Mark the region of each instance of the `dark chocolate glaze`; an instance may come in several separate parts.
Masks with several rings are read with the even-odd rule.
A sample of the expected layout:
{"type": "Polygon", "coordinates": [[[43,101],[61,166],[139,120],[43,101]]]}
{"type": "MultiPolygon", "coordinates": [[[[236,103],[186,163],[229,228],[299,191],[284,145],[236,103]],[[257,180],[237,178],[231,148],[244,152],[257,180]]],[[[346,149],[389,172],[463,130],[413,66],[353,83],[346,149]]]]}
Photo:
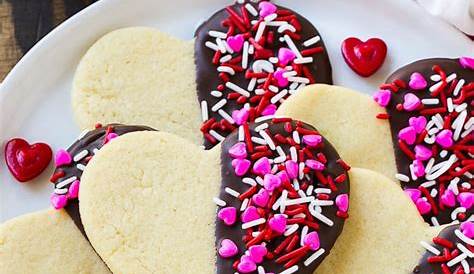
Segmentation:
{"type": "MultiPolygon", "coordinates": [[[[122,135],[128,133],[138,131],[153,131],[154,129],[144,126],[132,126],[117,124],[113,124],[95,129],[89,132],[70,146],[67,150],[72,157],[85,149],[89,151],[89,155],[93,155],[93,150],[103,148],[106,132],[108,127],[112,127],[112,131],[118,135],[122,135]]],[[[65,209],[83,235],[87,240],[87,236],[85,232],[80,218],[79,209],[79,204],[77,198],[69,201],[65,209]]],[[[66,175],[55,182],[55,185],[70,177],[76,176],[80,181],[83,171],[76,167],[78,163],[72,162],[71,164],[59,167],[54,171],[56,172],[63,171],[66,175]]],[[[79,162],[86,165],[87,161],[84,159],[79,162]]]]}
{"type": "MultiPolygon", "coordinates": [[[[395,154],[397,168],[399,173],[406,174],[410,174],[409,166],[412,160],[402,152],[398,145],[398,132],[403,128],[408,126],[408,119],[419,114],[414,115],[413,112],[397,111],[396,105],[403,102],[403,98],[406,93],[413,92],[421,99],[426,98],[431,98],[429,88],[434,82],[430,81],[430,76],[435,74],[432,69],[434,65],[438,65],[449,75],[456,72],[458,79],[464,79],[466,83],[474,82],[474,71],[460,67],[459,59],[435,58],[417,61],[407,65],[394,72],[387,80],[386,83],[390,83],[399,78],[408,84],[411,74],[415,72],[421,73],[425,78],[428,83],[428,87],[422,90],[412,91],[409,88],[405,89],[401,89],[396,93],[392,93],[392,98],[389,104],[386,108],[387,112],[390,116],[390,124],[395,154]]],[[[439,214],[435,216],[440,224],[452,223],[451,213],[454,208],[447,208],[446,206],[444,210],[440,210],[439,214]]],[[[414,182],[410,181],[409,183],[401,182],[402,188],[416,188],[425,181],[424,178],[420,178],[414,182]]],[[[426,222],[431,223],[431,219],[434,215],[430,213],[423,216],[426,222]]],[[[467,217],[471,216],[474,212],[474,207],[466,212],[467,217]]],[[[472,104],[468,103],[467,112],[472,112],[472,104]]],[[[473,182],[466,177],[460,177],[464,182],[473,182]]],[[[440,160],[439,155],[434,156],[437,164],[440,160]]]]}
{"type": "MultiPolygon", "coordinates": [[[[221,159],[221,164],[222,168],[221,172],[222,180],[219,197],[226,202],[228,206],[240,208],[241,204],[239,200],[230,196],[225,192],[225,188],[229,187],[240,193],[244,193],[250,187],[242,182],[242,178],[236,175],[231,163],[232,159],[228,152],[231,147],[238,142],[238,134],[235,130],[222,142],[221,159]]],[[[326,250],[324,254],[307,267],[302,264],[314,251],[310,251],[298,264],[299,269],[297,273],[303,273],[312,274],[328,254],[342,231],[345,219],[336,217],[337,208],[334,206],[324,207],[322,213],[335,222],[332,228],[319,221],[320,227],[318,231],[320,239],[321,247],[326,250]]],[[[237,272],[232,266],[235,260],[241,257],[246,249],[242,238],[246,233],[241,227],[240,213],[239,211],[237,221],[233,226],[228,226],[216,217],[216,248],[218,249],[220,242],[224,239],[230,239],[235,242],[239,249],[239,254],[232,258],[228,259],[221,258],[217,253],[217,268],[216,273],[221,274],[233,274],[237,272]]],[[[323,137],[323,147],[317,151],[324,153],[328,161],[325,168],[324,174],[335,177],[343,173],[348,174],[336,161],[341,158],[331,144],[323,137]]],[[[262,265],[266,272],[279,273],[285,269],[282,264],[277,264],[274,260],[269,260],[265,259],[262,265]]],[[[330,193],[330,199],[333,201],[338,194],[349,193],[349,180],[347,175],[346,181],[338,185],[338,191],[330,193]]],[[[268,121],[269,125],[269,129],[272,135],[279,133],[285,136],[289,135],[284,129],[284,123],[272,123],[268,121]]],[[[281,243],[284,238],[280,237],[274,240],[267,245],[268,251],[272,250],[281,243]]],[[[311,183],[316,187],[325,187],[312,175],[311,183]]],[[[253,129],[260,124],[254,124],[250,126],[250,131],[252,136],[261,136],[253,129]]],[[[287,156],[289,153],[289,145],[280,145],[287,156]]],[[[307,124],[302,124],[305,129],[315,130],[313,127],[307,124]]],[[[295,120],[291,123],[295,126],[295,120]]]]}
{"type": "MultiPolygon", "coordinates": [[[[423,256],[419,262],[419,265],[414,268],[413,273],[418,274],[444,274],[441,267],[441,263],[429,263],[428,260],[429,257],[435,256],[432,252],[426,251],[423,256]]],[[[466,247],[468,247],[466,243],[465,243],[456,236],[455,230],[460,228],[460,225],[452,225],[444,228],[437,237],[445,239],[451,242],[456,246],[458,243],[462,244],[466,247]]],[[[469,258],[469,257],[465,259],[471,267],[471,271],[474,266],[474,258],[469,258]]],[[[460,263],[449,268],[452,273],[455,273],[455,270],[459,267],[460,263]]],[[[443,251],[443,247],[434,243],[430,243],[438,250],[443,251]]]]}
{"type": "MultiPolygon", "coordinates": [[[[217,66],[212,63],[214,51],[205,46],[205,42],[211,38],[207,33],[212,30],[227,32],[226,28],[221,25],[221,22],[229,16],[226,10],[222,9],[215,13],[196,30],[195,37],[195,53],[196,75],[197,90],[199,102],[207,100],[209,108],[223,98],[217,98],[210,95],[211,91],[216,89],[217,86],[222,83],[216,70],[217,66]]],[[[331,64],[323,41],[322,40],[316,45],[323,47],[324,51],[313,56],[315,61],[308,65],[316,83],[333,84],[331,64]]],[[[320,35],[316,28],[305,18],[296,12],[292,11],[297,17],[302,26],[301,35],[301,43],[294,41],[298,49],[302,49],[302,42],[315,36],[320,35]]],[[[244,72],[232,76],[231,81],[237,85],[245,89],[248,85],[249,80],[245,79],[244,72]]],[[[235,110],[241,109],[243,105],[238,104],[233,100],[229,100],[222,109],[230,114],[235,110]]],[[[274,54],[273,56],[277,56],[278,50],[283,47],[287,47],[286,42],[281,42],[276,39],[272,46],[274,54]]],[[[209,118],[215,118],[219,121],[223,118],[216,112],[209,111],[209,118]]],[[[240,14],[240,8],[242,4],[235,4],[230,6],[240,14]]],[[[215,146],[205,139],[204,144],[207,149],[215,146]]],[[[249,57],[249,68],[253,62],[253,58],[249,57]]],[[[252,3],[251,4],[258,10],[258,4],[252,3]]],[[[251,20],[258,19],[249,14],[251,20]]],[[[278,9],[288,9],[278,6],[278,9]]]]}

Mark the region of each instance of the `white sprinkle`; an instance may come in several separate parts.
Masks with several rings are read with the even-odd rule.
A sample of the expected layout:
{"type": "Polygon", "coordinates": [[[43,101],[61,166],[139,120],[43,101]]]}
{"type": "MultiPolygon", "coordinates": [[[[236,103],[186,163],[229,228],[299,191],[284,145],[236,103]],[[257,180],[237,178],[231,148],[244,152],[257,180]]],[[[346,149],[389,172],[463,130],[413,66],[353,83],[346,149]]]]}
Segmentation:
{"type": "Polygon", "coordinates": [[[464,131],[461,135],[461,138],[463,138],[467,136],[469,134],[474,131],[474,125],[472,125],[464,131]]]}
{"type": "Polygon", "coordinates": [[[438,220],[434,215],[432,218],[431,216],[431,221],[434,227],[435,226],[440,226],[440,224],[438,220]]]}
{"type": "Polygon", "coordinates": [[[250,55],[254,54],[254,46],[253,45],[249,45],[249,53],[250,55]]]}
{"type": "MultiPolygon", "coordinates": [[[[267,26],[279,27],[280,26],[288,24],[286,21],[273,21],[269,22],[265,22],[267,23],[267,26]]],[[[282,37],[279,38],[282,39],[282,37]]]]}
{"type": "Polygon", "coordinates": [[[264,131],[259,131],[259,133],[263,138],[266,142],[270,148],[271,150],[275,150],[275,148],[276,148],[274,143],[270,136],[264,131]]]}
{"type": "MultiPolygon", "coordinates": [[[[212,90],[214,91],[211,91],[211,95],[214,97],[218,98],[222,97],[223,93],[222,95],[222,92],[216,90],[212,90]]],[[[206,104],[207,106],[207,103],[206,104]]]]}
{"type": "Polygon", "coordinates": [[[433,171],[435,172],[426,175],[425,178],[428,180],[434,180],[436,179],[447,171],[457,160],[457,158],[455,154],[451,155],[449,159],[438,164],[434,166],[433,167],[431,171],[435,170],[433,171]]]}
{"type": "Polygon", "coordinates": [[[463,111],[467,108],[467,103],[462,103],[462,104],[455,107],[455,111],[459,113],[463,111]]]}
{"type": "Polygon", "coordinates": [[[467,258],[467,254],[463,253],[462,253],[453,259],[447,262],[449,263],[445,264],[449,267],[451,267],[459,263],[465,259],[467,258]]]}
{"type": "Polygon", "coordinates": [[[307,266],[308,266],[323,254],[324,254],[325,250],[322,248],[321,248],[315,252],[309,257],[304,261],[304,265],[307,266]]]}
{"type": "Polygon", "coordinates": [[[224,110],[220,109],[219,111],[218,109],[218,112],[223,118],[229,122],[229,123],[234,124],[235,122],[231,116],[226,112],[224,110]]]}
{"type": "Polygon", "coordinates": [[[435,75],[431,75],[430,79],[435,82],[437,82],[441,80],[441,76],[437,74],[433,74],[435,75]]]}
{"type": "Polygon", "coordinates": [[[214,130],[210,130],[209,133],[212,136],[220,142],[224,140],[225,138],[221,135],[215,131],[214,130]]]}
{"type": "Polygon", "coordinates": [[[238,140],[241,142],[245,140],[245,137],[244,130],[243,126],[239,126],[238,133],[238,140]]]}
{"type": "Polygon", "coordinates": [[[298,88],[299,84],[300,83],[295,82],[293,83],[289,86],[290,91],[291,90],[296,90],[298,88]]]}
{"type": "Polygon", "coordinates": [[[242,63],[242,67],[245,69],[249,68],[248,67],[248,61],[249,49],[249,45],[248,41],[245,41],[243,47],[242,63]]]}
{"type": "Polygon", "coordinates": [[[293,41],[289,36],[285,34],[283,38],[284,40],[287,44],[290,49],[296,54],[298,58],[303,58],[303,57],[295,45],[293,41]]]}
{"type": "Polygon", "coordinates": [[[254,226],[257,226],[266,222],[266,219],[262,218],[261,218],[248,222],[242,224],[242,229],[247,229],[254,226]]]}
{"type": "Polygon", "coordinates": [[[211,109],[214,113],[215,112],[221,108],[225,105],[226,105],[227,101],[226,99],[221,99],[221,100],[217,102],[214,106],[213,105],[211,109]]]}
{"type": "Polygon", "coordinates": [[[77,140],[79,140],[85,137],[89,131],[90,130],[85,130],[81,132],[77,138],[77,140]]]}
{"type": "Polygon", "coordinates": [[[215,44],[209,41],[207,41],[206,43],[205,41],[205,46],[215,51],[218,51],[219,49],[219,47],[215,44]]]}
{"type": "Polygon", "coordinates": [[[451,212],[451,218],[453,221],[457,220],[457,217],[459,213],[464,213],[466,212],[466,208],[463,207],[459,207],[455,209],[451,212]]]}
{"type": "Polygon", "coordinates": [[[279,88],[273,85],[269,85],[269,88],[268,88],[271,92],[278,93],[279,92],[279,88]]]}
{"type": "Polygon", "coordinates": [[[258,175],[255,179],[257,183],[263,186],[264,184],[264,183],[263,179],[259,176],[258,175]]]}
{"type": "Polygon", "coordinates": [[[54,189],[54,193],[61,195],[62,194],[66,194],[68,191],[68,189],[64,188],[62,189],[54,189]]]}
{"type": "Polygon", "coordinates": [[[320,36],[315,36],[307,40],[303,43],[303,46],[308,47],[309,47],[319,42],[320,40],[320,36]]]}
{"type": "Polygon", "coordinates": [[[463,80],[462,78],[457,84],[454,90],[453,91],[453,95],[456,96],[458,95],[461,89],[465,82],[464,78],[463,80]]]}
{"type": "Polygon", "coordinates": [[[227,38],[227,34],[223,32],[212,30],[208,32],[209,36],[216,38],[226,39],[227,38]]]}
{"type": "Polygon", "coordinates": [[[282,192],[281,196],[280,197],[280,213],[284,213],[286,206],[286,204],[288,192],[285,188],[282,192]]]}
{"type": "Polygon", "coordinates": [[[279,157],[286,157],[286,156],[283,150],[280,146],[277,146],[276,149],[277,153],[281,156],[279,157]]]}
{"type": "Polygon", "coordinates": [[[89,154],[88,150],[83,150],[77,154],[73,157],[73,161],[75,162],[79,162],[80,161],[84,158],[89,154]]]}
{"type": "Polygon", "coordinates": [[[292,136],[294,141],[298,144],[300,144],[300,140],[301,142],[299,134],[297,131],[293,131],[292,136]]]}
{"type": "Polygon", "coordinates": [[[283,90],[277,94],[272,97],[270,101],[273,104],[277,103],[280,99],[284,98],[288,93],[288,91],[289,90],[285,89],[283,90]]]}
{"type": "Polygon", "coordinates": [[[436,255],[440,255],[441,253],[440,251],[431,245],[424,241],[421,241],[420,244],[427,250],[432,253],[436,255]]]}
{"type": "Polygon", "coordinates": [[[246,177],[242,179],[242,182],[249,185],[254,186],[258,185],[257,184],[255,180],[249,177],[246,177]]]}
{"type": "Polygon", "coordinates": [[[445,158],[447,156],[448,152],[449,151],[443,150],[439,153],[439,154],[441,158],[445,158]]]}
{"type": "Polygon", "coordinates": [[[435,188],[431,190],[430,195],[431,197],[435,198],[437,196],[438,192],[435,188]]]}
{"type": "Polygon", "coordinates": [[[267,145],[266,141],[265,140],[265,139],[254,136],[252,136],[251,139],[252,142],[260,145],[267,145]]]}
{"type": "Polygon", "coordinates": [[[414,167],[413,164],[410,164],[409,166],[411,178],[413,181],[416,181],[418,178],[415,173],[414,171],[414,167]]]}
{"type": "Polygon", "coordinates": [[[213,200],[216,205],[217,203],[217,205],[222,207],[226,206],[226,202],[216,197],[214,197],[213,200]]]}
{"type": "Polygon", "coordinates": [[[234,52],[233,50],[224,39],[222,42],[225,47],[226,51],[230,53],[231,54],[235,53],[234,52]]]}
{"type": "Polygon", "coordinates": [[[459,195],[459,191],[457,183],[458,184],[460,180],[460,178],[459,177],[455,177],[455,178],[451,180],[449,185],[448,188],[451,189],[456,196],[459,195]]]}
{"type": "Polygon", "coordinates": [[[304,77],[290,77],[287,79],[291,82],[301,83],[308,84],[310,83],[309,79],[304,77]]]}
{"type": "Polygon", "coordinates": [[[208,101],[204,100],[202,101],[201,102],[201,110],[202,120],[203,122],[208,120],[209,119],[208,112],[208,107],[207,102],[208,101]]]}
{"type": "Polygon", "coordinates": [[[293,146],[291,147],[290,148],[290,152],[291,160],[297,162],[298,160],[297,151],[295,147],[293,146]]]}
{"type": "Polygon", "coordinates": [[[232,90],[246,97],[250,97],[250,93],[247,91],[243,89],[235,84],[231,82],[227,82],[225,86],[232,90]]]}
{"type": "Polygon", "coordinates": [[[252,78],[249,82],[248,89],[249,91],[253,91],[255,88],[257,82],[257,78],[252,78]]]}
{"type": "Polygon", "coordinates": [[[219,62],[222,63],[224,63],[231,60],[232,59],[232,55],[228,54],[229,55],[226,55],[220,58],[219,62]]]}
{"type": "Polygon", "coordinates": [[[94,147],[93,152],[94,155],[98,153],[99,149],[95,148],[94,147]]]}
{"type": "Polygon", "coordinates": [[[331,189],[325,188],[317,188],[313,191],[317,194],[322,194],[320,193],[326,194],[330,194],[332,192],[331,189]]]}
{"type": "Polygon", "coordinates": [[[469,274],[470,272],[470,267],[469,263],[465,260],[462,260],[461,262],[462,268],[463,266],[464,273],[469,274]]]}
{"type": "Polygon", "coordinates": [[[425,98],[427,99],[422,99],[421,102],[425,105],[435,105],[439,104],[439,99],[435,98],[425,98]]]}
{"type": "Polygon", "coordinates": [[[330,200],[320,200],[316,199],[314,202],[315,205],[322,206],[330,206],[334,204],[334,201],[330,200]]]}
{"type": "Polygon", "coordinates": [[[298,230],[299,226],[298,224],[292,224],[294,225],[287,226],[287,228],[285,232],[284,231],[284,236],[286,237],[292,234],[298,230]]]}
{"type": "Polygon", "coordinates": [[[267,116],[262,116],[255,119],[255,122],[258,123],[268,120],[269,120],[274,118],[274,115],[265,115],[267,116]]]}
{"type": "Polygon", "coordinates": [[[458,140],[461,134],[465,121],[467,117],[467,111],[465,110],[464,109],[453,122],[452,125],[452,127],[454,130],[453,138],[455,142],[456,141],[458,140]]]}
{"type": "Polygon", "coordinates": [[[453,112],[454,108],[453,102],[451,97],[447,98],[447,104],[448,112],[453,112]]]}
{"type": "Polygon", "coordinates": [[[289,71],[283,73],[283,77],[287,78],[289,77],[296,76],[297,74],[297,72],[293,70],[289,71]]]}
{"type": "Polygon", "coordinates": [[[411,179],[407,176],[403,174],[399,173],[398,172],[395,176],[396,179],[403,182],[409,182],[410,180],[411,179]]]}
{"type": "Polygon", "coordinates": [[[271,57],[268,59],[271,63],[276,64],[280,61],[279,60],[277,57],[271,57]]]}
{"type": "Polygon", "coordinates": [[[461,250],[464,254],[465,252],[469,258],[473,258],[474,257],[474,253],[472,252],[463,245],[461,243],[457,243],[457,248],[461,250]]]}
{"type": "Polygon", "coordinates": [[[255,126],[255,131],[258,132],[259,132],[268,128],[268,123],[262,123],[262,124],[256,127],[255,126]]]}
{"type": "MultiPolygon", "coordinates": [[[[263,267],[264,266],[258,266],[258,269],[257,267],[258,274],[266,274],[266,272],[263,267]]],[[[238,274],[237,272],[236,274],[238,274]]]]}
{"type": "Polygon", "coordinates": [[[471,239],[469,238],[463,233],[458,229],[456,229],[455,232],[455,234],[460,240],[469,245],[474,245],[474,239],[471,239]]]}
{"type": "Polygon", "coordinates": [[[302,162],[300,163],[299,164],[299,176],[298,176],[300,180],[303,179],[304,175],[303,168],[304,170],[305,164],[306,163],[302,162]]]}
{"type": "Polygon", "coordinates": [[[219,72],[227,73],[231,75],[235,75],[235,70],[233,68],[226,66],[219,66],[217,69],[218,73],[219,72]]]}
{"type": "Polygon", "coordinates": [[[82,171],[84,171],[86,167],[86,166],[82,164],[78,164],[77,163],[76,168],[82,171]]]}
{"type": "Polygon", "coordinates": [[[435,161],[435,159],[434,158],[430,158],[430,159],[427,164],[425,168],[425,172],[428,173],[430,173],[435,161]]]}
{"type": "Polygon", "coordinates": [[[300,197],[306,197],[307,196],[304,191],[300,189],[299,191],[298,189],[298,195],[299,193],[300,197]]]}
{"type": "Polygon", "coordinates": [[[249,203],[250,200],[247,198],[242,202],[241,208],[240,206],[240,211],[244,211],[247,207],[249,203]]]}
{"type": "Polygon", "coordinates": [[[293,186],[296,191],[298,191],[300,188],[299,181],[297,179],[293,179],[293,186]]]}
{"type": "Polygon", "coordinates": [[[456,73],[454,73],[450,74],[446,79],[446,83],[447,81],[448,83],[456,79],[457,77],[456,73]]]}
{"type": "Polygon", "coordinates": [[[279,26],[277,30],[279,32],[277,33],[282,33],[286,31],[295,32],[296,32],[296,31],[295,27],[290,24],[286,23],[288,24],[283,24],[279,26]]]}
{"type": "Polygon", "coordinates": [[[225,188],[225,192],[234,197],[238,198],[240,195],[240,193],[231,188],[227,187],[225,188]]]}
{"type": "Polygon", "coordinates": [[[305,57],[303,58],[298,58],[294,60],[294,63],[297,64],[302,64],[313,63],[314,60],[313,57],[305,57]]]}
{"type": "Polygon", "coordinates": [[[306,193],[306,195],[311,195],[314,189],[314,187],[315,186],[311,185],[307,188],[306,193]]]}
{"type": "Polygon", "coordinates": [[[298,265],[295,265],[279,273],[282,274],[291,274],[296,272],[297,270],[298,272],[298,265]]]}
{"type": "Polygon", "coordinates": [[[258,28],[254,39],[258,42],[261,38],[263,34],[266,27],[266,23],[264,22],[262,22],[260,23],[258,28]]]}
{"type": "Polygon", "coordinates": [[[276,19],[278,16],[276,13],[272,13],[274,14],[271,14],[265,17],[264,20],[266,22],[270,22],[276,19]]]}
{"type": "Polygon", "coordinates": [[[261,95],[265,94],[265,90],[263,89],[256,89],[255,92],[256,95],[261,95]]]}
{"type": "Polygon", "coordinates": [[[219,38],[217,38],[216,41],[218,49],[222,52],[220,53],[226,53],[227,49],[226,50],[226,46],[223,41],[219,38]]]}
{"type": "Polygon", "coordinates": [[[251,15],[256,16],[258,15],[258,11],[250,4],[248,2],[245,6],[245,7],[251,15]]]}
{"type": "Polygon", "coordinates": [[[314,200],[309,206],[309,210],[311,214],[312,215],[319,220],[329,226],[333,226],[334,225],[333,221],[328,218],[316,210],[316,207],[320,207],[315,204],[314,205],[314,200]]]}
{"type": "Polygon", "coordinates": [[[304,239],[307,234],[309,229],[308,226],[304,226],[301,232],[300,243],[301,246],[304,246],[304,239]]]}
{"type": "Polygon", "coordinates": [[[423,183],[419,186],[421,186],[425,188],[429,188],[436,185],[436,181],[427,181],[423,183]]]}

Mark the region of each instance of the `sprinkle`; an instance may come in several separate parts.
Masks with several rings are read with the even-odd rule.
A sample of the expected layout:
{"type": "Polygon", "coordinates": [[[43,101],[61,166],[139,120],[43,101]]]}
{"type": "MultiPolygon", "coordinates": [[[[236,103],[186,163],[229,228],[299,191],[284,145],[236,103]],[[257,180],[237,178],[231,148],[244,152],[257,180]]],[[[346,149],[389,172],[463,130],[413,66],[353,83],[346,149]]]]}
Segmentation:
{"type": "Polygon", "coordinates": [[[289,226],[288,227],[284,233],[283,235],[286,237],[289,236],[298,230],[299,226],[298,224],[294,224],[289,226]]]}
{"type": "MultiPolygon", "coordinates": [[[[247,69],[248,65],[249,49],[249,43],[246,41],[245,40],[243,47],[242,68],[247,69]]],[[[249,88],[249,90],[253,90],[253,88],[249,88]]]]}
{"type": "MultiPolygon", "coordinates": [[[[218,98],[222,97],[223,93],[222,95],[222,92],[215,90],[213,91],[211,91],[211,95],[214,97],[218,98]]],[[[207,107],[207,101],[206,103],[206,109],[207,107]]]]}
{"type": "Polygon", "coordinates": [[[319,37],[321,36],[315,36],[307,40],[303,43],[303,46],[308,47],[309,47],[319,42],[321,38],[319,37]]]}
{"type": "Polygon", "coordinates": [[[310,83],[309,79],[302,77],[290,77],[287,79],[291,82],[294,82],[308,84],[310,83]]]}
{"type": "Polygon", "coordinates": [[[431,245],[424,241],[421,241],[420,244],[427,250],[432,253],[436,255],[440,255],[441,253],[440,251],[431,245]]]}
{"type": "Polygon", "coordinates": [[[223,110],[221,109],[219,109],[218,112],[223,118],[229,122],[229,123],[234,124],[235,122],[231,116],[223,110]]]}
{"type": "Polygon", "coordinates": [[[234,197],[238,198],[240,195],[240,193],[231,188],[227,187],[225,188],[225,192],[234,197]]]}
{"type": "Polygon", "coordinates": [[[243,128],[243,126],[239,126],[238,133],[238,140],[241,142],[245,140],[244,126],[243,128]]]}
{"type": "Polygon", "coordinates": [[[289,36],[290,35],[285,34],[283,37],[284,40],[287,44],[290,49],[296,54],[298,58],[303,58],[303,57],[295,45],[293,41],[289,36]]]}
{"type": "MultiPolygon", "coordinates": [[[[225,105],[226,105],[227,101],[226,99],[222,99],[216,103],[211,109],[214,113],[215,112],[221,108],[225,105]]],[[[203,102],[205,102],[204,100],[203,102]]]]}
{"type": "Polygon", "coordinates": [[[242,224],[242,229],[247,229],[251,227],[257,226],[266,222],[266,219],[262,218],[261,218],[248,222],[242,224]]]}
{"type": "Polygon", "coordinates": [[[205,46],[215,51],[218,51],[219,49],[219,47],[215,44],[209,41],[207,41],[206,43],[205,41],[205,46]]]}
{"type": "Polygon", "coordinates": [[[55,193],[59,195],[66,194],[68,191],[68,189],[64,188],[65,189],[61,189],[56,188],[54,189],[54,193],[55,193]]]}
{"type": "Polygon", "coordinates": [[[467,258],[467,254],[463,253],[462,253],[453,259],[447,262],[449,263],[445,264],[449,267],[451,267],[459,263],[465,259],[467,258]]]}
{"type": "Polygon", "coordinates": [[[216,197],[214,197],[213,200],[216,205],[217,203],[217,205],[222,207],[226,206],[226,202],[216,197]]]}
{"type": "Polygon", "coordinates": [[[221,135],[216,132],[217,131],[211,130],[210,129],[209,134],[220,142],[224,140],[225,138],[221,135]]]}
{"type": "Polygon", "coordinates": [[[76,168],[82,171],[84,171],[86,167],[86,166],[82,164],[78,164],[77,163],[76,168]]]}
{"type": "Polygon", "coordinates": [[[474,239],[471,239],[466,236],[458,229],[455,230],[455,235],[462,241],[467,244],[472,246],[473,244],[474,246],[474,239]]]}
{"type": "Polygon", "coordinates": [[[422,99],[421,102],[425,105],[435,105],[439,104],[439,99],[435,98],[425,98],[427,99],[422,99]]]}
{"type": "Polygon", "coordinates": [[[397,173],[395,176],[396,179],[403,182],[409,182],[410,180],[411,179],[407,176],[403,174],[397,173]]]}
{"type": "Polygon", "coordinates": [[[77,177],[75,176],[71,176],[73,177],[70,177],[56,184],[55,187],[57,189],[61,189],[67,185],[70,184],[76,180],[77,180],[77,177]]]}
{"type": "Polygon", "coordinates": [[[203,100],[202,102],[201,100],[201,109],[202,121],[207,121],[209,119],[208,112],[208,108],[207,101],[203,100]]]}
{"type": "Polygon", "coordinates": [[[225,86],[232,90],[246,97],[250,97],[250,93],[247,91],[238,86],[231,82],[227,82],[225,86]]]}
{"type": "Polygon", "coordinates": [[[266,22],[261,22],[259,25],[258,29],[255,36],[255,41],[259,41],[263,34],[266,26],[266,22]]]}
{"type": "Polygon", "coordinates": [[[217,69],[218,72],[222,72],[227,73],[231,75],[235,75],[235,73],[234,69],[230,68],[232,67],[224,66],[219,66],[217,69]]]}
{"type": "Polygon", "coordinates": [[[294,273],[298,271],[298,267],[299,266],[295,265],[279,273],[282,274],[290,274],[294,273]]]}
{"type": "Polygon", "coordinates": [[[256,16],[258,16],[258,12],[251,4],[247,3],[245,6],[245,7],[251,15],[256,16]]]}
{"type": "Polygon", "coordinates": [[[245,178],[244,179],[243,177],[242,182],[251,186],[256,186],[257,184],[255,180],[251,178],[247,177],[245,178]]]}
{"type": "Polygon", "coordinates": [[[240,210],[240,211],[244,211],[247,207],[250,201],[247,197],[242,203],[240,210]]]}
{"type": "Polygon", "coordinates": [[[83,150],[77,154],[73,157],[73,161],[75,162],[79,162],[80,161],[84,158],[89,154],[88,150],[83,150]]]}
{"type": "Polygon", "coordinates": [[[322,248],[320,249],[315,252],[309,257],[304,261],[304,265],[307,266],[308,266],[323,254],[324,254],[325,250],[325,249],[322,248]]]}
{"type": "Polygon", "coordinates": [[[258,123],[268,120],[273,119],[274,117],[274,115],[269,115],[265,116],[260,116],[260,117],[255,119],[255,122],[258,123]]]}
{"type": "Polygon", "coordinates": [[[302,58],[298,58],[294,60],[294,63],[297,64],[304,64],[313,63],[313,57],[306,57],[302,58]]]}
{"type": "Polygon", "coordinates": [[[208,32],[209,36],[216,38],[226,39],[227,38],[227,34],[219,31],[217,31],[212,30],[208,32]]]}

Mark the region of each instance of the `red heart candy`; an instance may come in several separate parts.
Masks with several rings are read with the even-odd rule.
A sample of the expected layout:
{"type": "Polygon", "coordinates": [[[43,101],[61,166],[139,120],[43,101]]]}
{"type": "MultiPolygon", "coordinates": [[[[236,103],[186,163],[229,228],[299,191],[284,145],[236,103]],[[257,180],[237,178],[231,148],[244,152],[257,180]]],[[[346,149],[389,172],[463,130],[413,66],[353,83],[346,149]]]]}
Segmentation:
{"type": "Polygon", "coordinates": [[[380,68],[384,61],[387,53],[387,47],[384,41],[380,39],[376,38],[372,38],[364,42],[363,42],[357,38],[351,37],[343,41],[341,50],[344,58],[346,62],[349,66],[353,70],[358,74],[364,77],[372,76],[376,71],[380,68]]]}
{"type": "Polygon", "coordinates": [[[52,149],[46,144],[42,143],[38,143],[30,145],[27,141],[19,138],[15,138],[7,142],[5,149],[5,159],[8,167],[13,176],[20,182],[25,182],[30,180],[41,174],[48,165],[52,158],[52,149]]]}

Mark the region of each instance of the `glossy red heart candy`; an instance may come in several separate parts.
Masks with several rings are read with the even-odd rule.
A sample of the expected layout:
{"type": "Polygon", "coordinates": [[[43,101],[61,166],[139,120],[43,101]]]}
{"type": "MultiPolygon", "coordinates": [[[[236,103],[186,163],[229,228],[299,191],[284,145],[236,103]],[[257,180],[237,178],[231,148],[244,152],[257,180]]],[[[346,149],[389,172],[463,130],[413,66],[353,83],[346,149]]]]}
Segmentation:
{"type": "Polygon", "coordinates": [[[48,165],[52,158],[52,149],[46,144],[42,143],[38,143],[30,145],[27,141],[19,138],[15,138],[7,142],[5,149],[5,159],[8,167],[13,176],[20,182],[26,182],[36,177],[43,172],[48,165]]]}
{"type": "Polygon", "coordinates": [[[353,70],[358,74],[364,77],[368,77],[375,73],[382,65],[385,59],[387,52],[387,47],[384,41],[378,38],[372,38],[364,42],[357,38],[351,37],[343,41],[341,50],[344,58],[349,67],[353,70]]]}

